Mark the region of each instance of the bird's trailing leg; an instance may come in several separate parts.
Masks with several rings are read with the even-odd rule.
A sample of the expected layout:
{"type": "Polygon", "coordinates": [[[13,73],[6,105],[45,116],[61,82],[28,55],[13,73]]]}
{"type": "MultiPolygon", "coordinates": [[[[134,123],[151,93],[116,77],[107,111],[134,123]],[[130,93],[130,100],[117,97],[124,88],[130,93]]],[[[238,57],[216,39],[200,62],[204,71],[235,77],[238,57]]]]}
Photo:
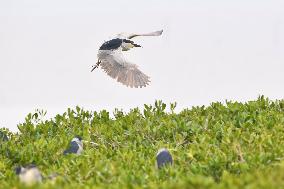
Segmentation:
{"type": "Polygon", "coordinates": [[[98,68],[99,64],[100,66],[101,61],[99,59],[98,61],[95,66],[94,64],[92,67],[92,68],[91,72],[97,68],[98,68]]]}

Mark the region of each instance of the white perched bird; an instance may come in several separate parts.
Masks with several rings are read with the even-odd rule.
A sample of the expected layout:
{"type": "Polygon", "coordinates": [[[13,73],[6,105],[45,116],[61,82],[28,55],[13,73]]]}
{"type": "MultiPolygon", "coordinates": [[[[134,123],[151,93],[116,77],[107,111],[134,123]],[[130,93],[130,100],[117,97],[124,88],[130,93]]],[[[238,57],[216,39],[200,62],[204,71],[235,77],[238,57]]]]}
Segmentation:
{"type": "Polygon", "coordinates": [[[160,169],[166,165],[172,165],[173,161],[173,159],[170,153],[167,149],[163,148],[159,150],[156,156],[157,164],[158,168],[160,169]]]}
{"type": "Polygon", "coordinates": [[[69,148],[64,151],[64,155],[66,155],[72,153],[79,155],[83,152],[83,145],[82,138],[78,136],[74,137],[70,143],[70,144],[69,148]]]}
{"type": "Polygon", "coordinates": [[[34,164],[31,164],[24,167],[21,166],[16,168],[15,170],[17,175],[19,175],[19,178],[22,183],[29,185],[36,184],[34,183],[42,182],[43,177],[42,176],[41,172],[39,170],[34,164]]]}
{"type": "Polygon", "coordinates": [[[119,82],[123,84],[132,88],[134,87],[136,88],[141,87],[139,88],[145,87],[149,84],[150,80],[149,76],[148,76],[139,70],[137,65],[129,62],[125,58],[122,51],[127,51],[134,47],[141,47],[140,45],[136,44],[129,39],[140,36],[160,36],[163,32],[163,30],[153,32],[142,34],[130,34],[128,35],[124,34],[120,34],[115,38],[110,40],[103,43],[98,52],[98,60],[97,64],[93,66],[92,71],[99,66],[111,77],[115,79],[119,82]]]}

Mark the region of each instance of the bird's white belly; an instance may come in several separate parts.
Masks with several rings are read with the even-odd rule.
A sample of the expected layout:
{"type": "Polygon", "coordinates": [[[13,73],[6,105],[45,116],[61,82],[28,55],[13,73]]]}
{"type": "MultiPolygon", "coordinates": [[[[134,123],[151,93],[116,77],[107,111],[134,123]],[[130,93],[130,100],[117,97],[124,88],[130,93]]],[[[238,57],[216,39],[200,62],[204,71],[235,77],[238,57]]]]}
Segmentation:
{"type": "Polygon", "coordinates": [[[128,63],[126,63],[127,61],[125,57],[124,57],[122,53],[121,48],[117,49],[119,50],[100,50],[98,51],[98,55],[97,55],[99,60],[103,62],[107,62],[109,64],[113,64],[124,65],[128,63]]]}
{"type": "Polygon", "coordinates": [[[99,60],[102,60],[108,58],[106,57],[113,54],[113,51],[109,50],[99,50],[97,56],[99,60]]]}

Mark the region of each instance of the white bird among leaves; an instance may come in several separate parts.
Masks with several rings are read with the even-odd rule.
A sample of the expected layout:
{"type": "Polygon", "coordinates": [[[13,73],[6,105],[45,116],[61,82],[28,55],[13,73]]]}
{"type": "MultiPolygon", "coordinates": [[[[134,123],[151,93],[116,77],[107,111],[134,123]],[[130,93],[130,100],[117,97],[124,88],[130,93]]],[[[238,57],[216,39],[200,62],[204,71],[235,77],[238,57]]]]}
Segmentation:
{"type": "Polygon", "coordinates": [[[20,181],[25,184],[30,185],[34,184],[38,182],[42,182],[43,178],[41,173],[37,167],[37,166],[33,164],[30,164],[24,167],[22,166],[16,167],[16,169],[15,170],[17,175],[19,175],[20,181]]]}
{"type": "Polygon", "coordinates": [[[142,47],[139,45],[134,43],[131,39],[135,37],[142,36],[159,36],[162,34],[163,30],[153,32],[142,34],[129,34],[131,35],[120,34],[115,38],[105,42],[101,46],[98,52],[98,60],[97,64],[93,66],[92,71],[100,66],[109,76],[115,79],[119,82],[123,84],[132,88],[134,87],[136,88],[141,87],[139,88],[146,87],[149,83],[151,78],[139,70],[137,65],[129,62],[125,58],[122,51],[127,51],[134,47],[142,47]]]}

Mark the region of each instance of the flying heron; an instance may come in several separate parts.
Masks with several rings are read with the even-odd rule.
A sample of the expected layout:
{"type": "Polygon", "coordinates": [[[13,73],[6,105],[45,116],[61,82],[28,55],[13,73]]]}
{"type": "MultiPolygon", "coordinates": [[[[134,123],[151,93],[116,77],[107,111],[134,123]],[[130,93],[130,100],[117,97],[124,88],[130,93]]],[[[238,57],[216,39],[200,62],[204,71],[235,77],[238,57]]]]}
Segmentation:
{"type": "Polygon", "coordinates": [[[135,47],[142,47],[130,39],[135,37],[142,36],[159,36],[162,34],[163,30],[142,34],[132,34],[128,35],[124,34],[118,34],[116,38],[110,40],[103,43],[99,49],[98,54],[98,60],[97,64],[93,66],[92,71],[100,66],[109,76],[121,83],[132,88],[134,87],[136,88],[141,87],[139,88],[146,87],[149,83],[151,78],[139,70],[137,65],[129,62],[125,58],[122,51],[127,51],[135,47]]]}

